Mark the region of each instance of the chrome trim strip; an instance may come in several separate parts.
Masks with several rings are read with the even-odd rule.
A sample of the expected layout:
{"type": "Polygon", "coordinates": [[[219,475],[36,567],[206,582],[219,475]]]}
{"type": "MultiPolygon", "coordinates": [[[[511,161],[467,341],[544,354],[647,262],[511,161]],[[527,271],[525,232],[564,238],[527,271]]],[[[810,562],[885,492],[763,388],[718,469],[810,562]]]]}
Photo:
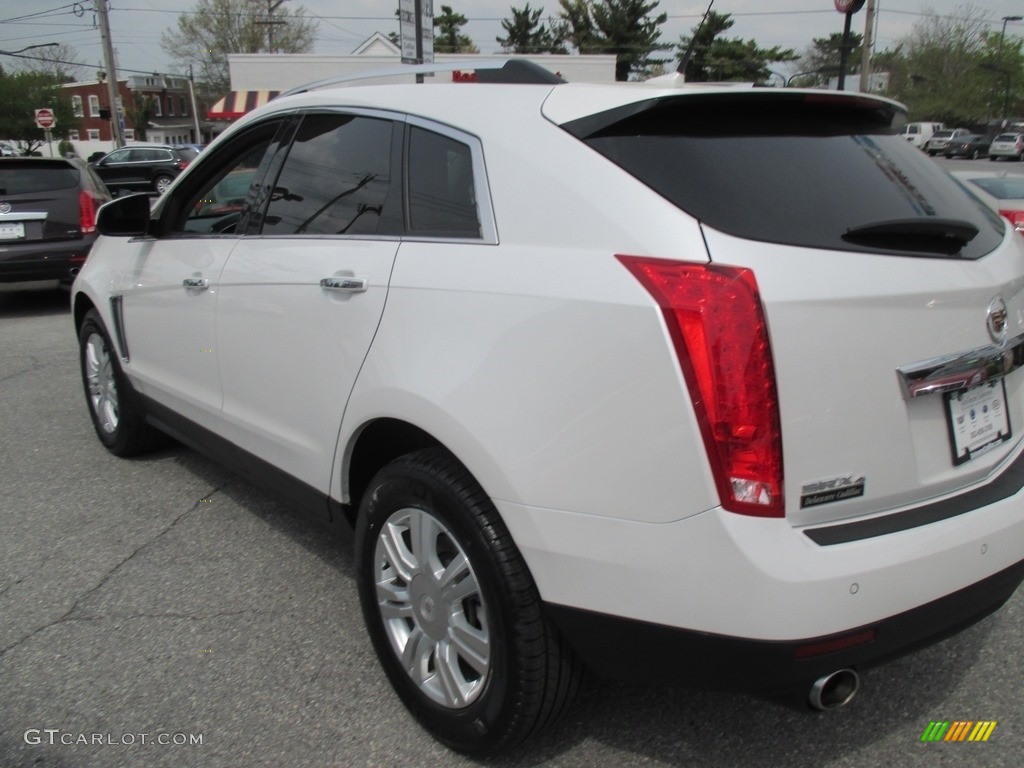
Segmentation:
{"type": "Polygon", "coordinates": [[[990,345],[902,366],[896,369],[905,399],[928,395],[961,390],[988,381],[997,380],[1024,366],[1024,334],[1020,334],[999,345],[990,345]]]}
{"type": "Polygon", "coordinates": [[[110,297],[111,310],[114,323],[114,331],[116,338],[117,345],[120,350],[120,357],[123,362],[128,362],[130,357],[126,339],[123,316],[123,295],[116,295],[110,297]]]}
{"type": "Polygon", "coordinates": [[[949,519],[982,508],[1009,498],[1020,492],[1024,485],[1024,454],[1021,454],[986,484],[945,499],[907,510],[878,517],[803,530],[803,534],[820,546],[829,546],[855,542],[908,530],[949,519]]]}
{"type": "Polygon", "coordinates": [[[46,220],[48,216],[48,212],[43,211],[35,212],[29,212],[20,212],[0,213],[0,223],[46,220]]]}

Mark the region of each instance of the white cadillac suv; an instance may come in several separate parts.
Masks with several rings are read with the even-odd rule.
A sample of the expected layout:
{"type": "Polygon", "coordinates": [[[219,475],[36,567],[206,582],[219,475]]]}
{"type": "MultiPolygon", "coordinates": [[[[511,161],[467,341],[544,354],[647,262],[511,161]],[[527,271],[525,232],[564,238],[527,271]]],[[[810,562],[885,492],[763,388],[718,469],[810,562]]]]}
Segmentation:
{"type": "Polygon", "coordinates": [[[584,667],[609,675],[772,694],[797,690],[822,710],[848,702],[865,668],[951,634],[1000,607],[1024,575],[1024,239],[900,136],[905,109],[893,101],[856,94],[780,89],[565,84],[543,76],[531,84],[491,84],[483,64],[476,75],[441,73],[436,84],[321,85],[283,96],[240,120],[183,172],[151,212],[145,195],[114,200],[99,211],[100,238],[74,286],[72,299],[87,401],[99,440],[118,456],[139,453],[165,433],[210,455],[340,530],[354,530],[363,617],[383,667],[403,702],[434,735],[455,749],[482,755],[509,748],[557,716],[573,698],[584,667]]]}

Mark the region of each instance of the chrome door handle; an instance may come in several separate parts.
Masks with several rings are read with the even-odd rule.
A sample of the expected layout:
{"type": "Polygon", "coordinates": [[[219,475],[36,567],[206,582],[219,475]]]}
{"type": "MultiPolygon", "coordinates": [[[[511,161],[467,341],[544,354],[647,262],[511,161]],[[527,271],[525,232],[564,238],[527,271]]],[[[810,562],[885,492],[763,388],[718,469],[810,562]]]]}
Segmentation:
{"type": "Polygon", "coordinates": [[[365,292],[368,288],[368,279],[361,277],[346,277],[336,277],[324,278],[320,280],[320,287],[324,289],[353,292],[365,292]]]}
{"type": "Polygon", "coordinates": [[[206,289],[209,285],[208,279],[204,278],[187,278],[183,280],[183,287],[188,288],[206,289]]]}

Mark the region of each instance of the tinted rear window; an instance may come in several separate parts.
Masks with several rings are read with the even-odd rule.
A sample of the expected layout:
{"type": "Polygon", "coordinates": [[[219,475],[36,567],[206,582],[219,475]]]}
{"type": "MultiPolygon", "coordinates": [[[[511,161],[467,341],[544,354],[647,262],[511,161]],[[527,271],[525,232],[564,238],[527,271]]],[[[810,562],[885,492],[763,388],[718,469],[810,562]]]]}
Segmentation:
{"type": "Polygon", "coordinates": [[[969,178],[971,182],[998,199],[1024,199],[1024,176],[1007,176],[1005,177],[991,177],[969,178]]]}
{"type": "Polygon", "coordinates": [[[1006,231],[998,217],[954,182],[942,168],[899,136],[902,115],[894,106],[865,99],[798,94],[715,94],[657,99],[575,121],[562,126],[685,211],[713,228],[747,239],[835,250],[976,258],[996,248],[1006,231]],[[857,237],[851,234],[896,221],[911,224],[895,238],[857,237]],[[961,233],[977,229],[977,233],[964,245],[961,233]],[[947,236],[942,223],[953,222],[954,236],[947,236]]]}
{"type": "Polygon", "coordinates": [[[79,187],[79,171],[63,162],[53,164],[28,161],[4,161],[0,166],[0,194],[7,195],[32,194],[79,187]]]}
{"type": "Polygon", "coordinates": [[[1001,134],[996,137],[995,141],[1002,142],[1015,142],[1020,134],[1001,134]]]}
{"type": "Polygon", "coordinates": [[[190,162],[198,157],[199,152],[192,148],[184,147],[186,148],[177,148],[177,151],[180,157],[185,160],[190,162]]]}

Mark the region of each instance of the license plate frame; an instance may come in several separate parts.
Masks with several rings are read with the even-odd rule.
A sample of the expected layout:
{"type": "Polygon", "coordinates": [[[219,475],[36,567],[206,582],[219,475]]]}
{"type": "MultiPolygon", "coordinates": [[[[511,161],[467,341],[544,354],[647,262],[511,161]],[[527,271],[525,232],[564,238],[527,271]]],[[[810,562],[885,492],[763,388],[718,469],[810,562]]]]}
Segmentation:
{"type": "Polygon", "coordinates": [[[5,222],[0,224],[0,240],[12,240],[25,238],[25,226],[23,222],[5,222]]]}
{"type": "Polygon", "coordinates": [[[1001,378],[956,391],[944,394],[944,408],[947,420],[953,464],[957,466],[966,463],[1012,438],[1012,431],[1007,404],[1005,380],[1001,378]]]}

